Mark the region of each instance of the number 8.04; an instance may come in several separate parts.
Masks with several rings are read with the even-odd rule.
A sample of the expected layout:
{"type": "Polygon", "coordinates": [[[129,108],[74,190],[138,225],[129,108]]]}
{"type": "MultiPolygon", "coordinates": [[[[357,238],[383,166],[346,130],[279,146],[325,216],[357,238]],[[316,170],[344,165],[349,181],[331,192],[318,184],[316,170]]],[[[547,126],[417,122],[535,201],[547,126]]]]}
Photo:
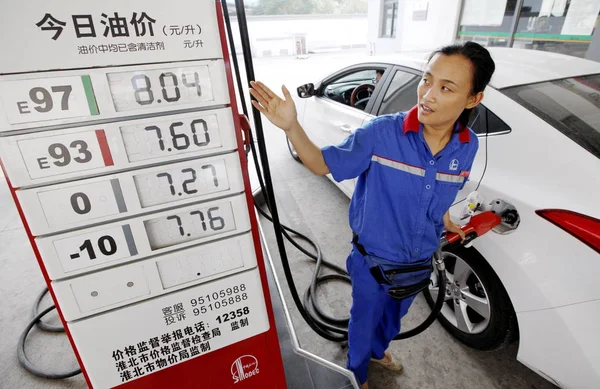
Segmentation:
{"type": "MultiPolygon", "coordinates": [[[[140,105],[152,105],[155,101],[155,96],[152,87],[151,79],[145,74],[135,74],[131,79],[131,83],[134,93],[135,101],[140,105]]],[[[161,87],[162,96],[167,103],[180,101],[181,95],[178,76],[172,72],[160,73],[159,79],[159,83],[161,87]],[[170,80],[170,85],[167,85],[167,80],[170,80]]],[[[193,77],[195,82],[189,81],[190,75],[182,74],[182,82],[185,87],[191,88],[195,88],[198,96],[202,97],[202,90],[198,73],[194,72],[193,77]]],[[[158,103],[162,102],[158,99],[158,103]]]]}

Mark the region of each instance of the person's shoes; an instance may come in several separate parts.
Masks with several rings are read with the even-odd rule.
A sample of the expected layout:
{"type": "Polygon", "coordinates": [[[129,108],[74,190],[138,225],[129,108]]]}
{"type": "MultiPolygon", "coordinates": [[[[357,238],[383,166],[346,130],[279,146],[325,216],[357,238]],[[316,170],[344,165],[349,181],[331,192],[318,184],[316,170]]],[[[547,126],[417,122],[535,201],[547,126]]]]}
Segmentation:
{"type": "Polygon", "coordinates": [[[399,372],[399,373],[403,371],[403,365],[399,362],[395,361],[392,357],[391,353],[387,350],[386,350],[384,354],[385,355],[383,359],[380,360],[372,358],[371,357],[371,361],[387,369],[392,371],[399,372]]]}

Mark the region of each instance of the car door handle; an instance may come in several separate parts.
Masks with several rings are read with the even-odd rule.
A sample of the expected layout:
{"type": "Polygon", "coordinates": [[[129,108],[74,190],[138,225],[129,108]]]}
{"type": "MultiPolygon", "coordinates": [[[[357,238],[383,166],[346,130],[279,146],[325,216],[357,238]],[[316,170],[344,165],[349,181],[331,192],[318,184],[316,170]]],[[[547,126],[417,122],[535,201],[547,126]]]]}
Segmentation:
{"type": "Polygon", "coordinates": [[[341,125],[339,127],[341,131],[349,134],[352,134],[352,128],[348,125],[341,125]]]}

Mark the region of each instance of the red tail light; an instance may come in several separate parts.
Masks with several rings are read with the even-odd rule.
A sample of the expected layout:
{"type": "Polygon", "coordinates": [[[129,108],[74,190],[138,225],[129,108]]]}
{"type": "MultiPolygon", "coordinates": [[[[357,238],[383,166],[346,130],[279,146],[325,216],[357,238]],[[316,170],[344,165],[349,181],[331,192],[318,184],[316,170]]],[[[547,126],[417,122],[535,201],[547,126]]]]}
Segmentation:
{"type": "Polygon", "coordinates": [[[600,220],[585,215],[570,211],[553,209],[535,211],[538,215],[559,227],[572,235],[593,249],[600,254],[600,220]]]}

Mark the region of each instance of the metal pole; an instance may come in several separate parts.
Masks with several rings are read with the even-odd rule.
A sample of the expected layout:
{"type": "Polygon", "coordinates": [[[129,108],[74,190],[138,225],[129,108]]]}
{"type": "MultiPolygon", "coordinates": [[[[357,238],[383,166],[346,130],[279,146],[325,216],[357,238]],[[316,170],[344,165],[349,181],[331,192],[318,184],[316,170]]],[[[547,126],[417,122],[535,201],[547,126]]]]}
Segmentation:
{"type": "Polygon", "coordinates": [[[514,39],[514,33],[515,35],[517,29],[520,16],[521,13],[524,0],[517,0],[516,6],[515,7],[515,11],[512,23],[510,30],[508,45],[508,47],[513,47],[514,39]]]}
{"type": "Polygon", "coordinates": [[[465,6],[465,0],[461,0],[460,3],[459,7],[457,20],[454,27],[453,34],[453,41],[457,41],[458,40],[458,36],[460,29],[462,18],[463,11],[465,6]]]}
{"type": "Polygon", "coordinates": [[[236,79],[239,92],[240,101],[244,115],[249,118],[249,115],[247,107],[246,100],[243,93],[244,89],[241,79],[241,72],[239,67],[233,35],[231,24],[230,17],[226,0],[221,0],[229,41],[229,45],[231,49],[231,58],[234,66],[236,79]]]}

